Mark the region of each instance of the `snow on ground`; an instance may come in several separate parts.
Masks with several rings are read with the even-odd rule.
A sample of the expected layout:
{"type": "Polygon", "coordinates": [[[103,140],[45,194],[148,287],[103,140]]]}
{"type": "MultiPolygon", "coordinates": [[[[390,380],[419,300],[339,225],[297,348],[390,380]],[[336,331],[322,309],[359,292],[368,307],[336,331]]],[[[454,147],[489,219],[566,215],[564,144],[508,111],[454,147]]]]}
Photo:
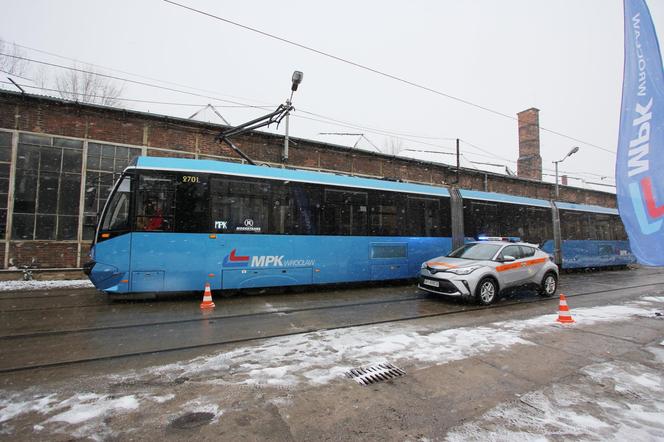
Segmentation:
{"type": "Polygon", "coordinates": [[[88,280],[32,280],[30,281],[0,281],[0,292],[5,291],[41,290],[45,290],[63,288],[91,288],[95,286],[88,280]]]}
{"type": "Polygon", "coordinates": [[[46,422],[64,422],[70,424],[78,424],[108,413],[111,411],[126,410],[133,410],[138,408],[138,401],[133,395],[125,396],[118,398],[112,398],[107,395],[100,395],[91,393],[76,396],[59,403],[57,408],[65,408],[67,409],[49,418],[46,422]]]}
{"type": "Polygon", "coordinates": [[[583,369],[581,375],[569,385],[557,383],[546,388],[525,394],[515,401],[499,405],[476,419],[450,431],[447,436],[448,441],[497,441],[501,440],[520,441],[535,441],[551,439],[612,440],[662,440],[664,436],[664,375],[661,371],[637,363],[619,362],[607,362],[589,366],[583,369]]]}
{"type": "Polygon", "coordinates": [[[145,370],[132,374],[138,378],[160,376],[170,379],[182,377],[208,378],[208,382],[288,387],[302,383],[311,384],[324,384],[341,377],[350,368],[375,364],[386,361],[399,365],[399,361],[417,362],[422,367],[468,358],[484,352],[508,348],[516,344],[531,344],[527,339],[527,333],[553,332],[558,328],[590,325],[598,323],[622,320],[632,316],[652,316],[653,308],[664,306],[664,299],[653,298],[622,305],[573,309],[572,314],[578,325],[560,325],[555,322],[557,315],[545,315],[525,320],[513,320],[495,323],[484,326],[439,330],[425,329],[421,325],[409,324],[393,324],[324,331],[267,340],[260,344],[145,370]]]}
{"type": "MultiPolygon", "coordinates": [[[[555,322],[556,315],[545,315],[524,320],[511,320],[474,327],[465,327],[443,330],[433,321],[406,324],[398,323],[324,331],[279,338],[266,339],[262,343],[167,365],[125,372],[102,379],[91,379],[102,388],[110,383],[131,381],[139,385],[148,385],[157,378],[162,384],[188,377],[200,384],[245,385],[264,385],[280,387],[293,387],[299,385],[322,385],[341,378],[348,369],[388,361],[398,365],[406,360],[411,367],[415,361],[420,368],[467,358],[488,351],[506,349],[516,344],[531,345],[527,338],[534,333],[551,333],[561,329],[624,320],[636,315],[652,317],[654,309],[662,309],[664,298],[642,299],[623,305],[571,309],[577,324],[563,326],[555,322]]],[[[9,394],[0,390],[0,432],[11,431],[12,420],[30,413],[43,416],[44,420],[35,426],[35,431],[49,430],[71,434],[77,437],[112,437],[104,419],[110,414],[136,412],[142,407],[177,400],[173,394],[157,395],[148,390],[120,397],[90,392],[71,395],[29,391],[18,394],[9,394]]],[[[535,393],[521,400],[534,402],[540,410],[557,407],[572,400],[569,414],[555,418],[536,415],[532,419],[545,419],[567,422],[561,431],[572,431],[572,426],[602,428],[603,415],[588,417],[573,413],[575,403],[583,400],[582,385],[571,389],[560,385],[554,392],[535,393]]],[[[664,390],[660,376],[644,370],[645,377],[621,376],[619,380],[624,386],[615,390],[616,395],[661,382],[653,391],[664,390]]],[[[217,419],[222,413],[211,397],[209,402],[189,403],[191,410],[212,412],[217,419]]],[[[590,380],[603,378],[613,374],[600,366],[586,374],[590,380]]],[[[519,404],[499,411],[521,420],[519,404]]],[[[547,427],[549,421],[530,421],[523,417],[522,425],[532,425],[534,429],[547,427]]],[[[651,419],[645,410],[636,410],[637,397],[630,409],[640,419],[651,419]]],[[[512,429],[504,426],[505,438],[521,437],[512,429]]],[[[619,406],[608,401],[608,407],[619,406]]],[[[622,370],[629,374],[629,367],[622,370]]],[[[524,439],[531,439],[529,432],[524,439]]]]}
{"type": "MultiPolygon", "coordinates": [[[[49,430],[60,433],[69,434],[81,438],[90,438],[96,440],[104,439],[112,435],[104,421],[106,417],[120,413],[126,413],[138,409],[141,401],[154,399],[147,395],[136,396],[132,395],[117,397],[92,393],[82,393],[73,395],[63,400],[56,398],[56,394],[47,395],[26,400],[20,395],[3,396],[0,392],[0,423],[10,423],[11,419],[25,413],[36,413],[49,417],[40,424],[34,426],[33,431],[40,432],[48,425],[49,430]]],[[[11,426],[3,426],[3,432],[7,433],[11,431],[11,426]]]]}
{"type": "Polygon", "coordinates": [[[50,409],[50,404],[55,401],[54,395],[34,398],[26,400],[22,399],[19,395],[13,395],[5,398],[0,398],[0,423],[10,420],[16,416],[33,411],[40,412],[50,409]]]}

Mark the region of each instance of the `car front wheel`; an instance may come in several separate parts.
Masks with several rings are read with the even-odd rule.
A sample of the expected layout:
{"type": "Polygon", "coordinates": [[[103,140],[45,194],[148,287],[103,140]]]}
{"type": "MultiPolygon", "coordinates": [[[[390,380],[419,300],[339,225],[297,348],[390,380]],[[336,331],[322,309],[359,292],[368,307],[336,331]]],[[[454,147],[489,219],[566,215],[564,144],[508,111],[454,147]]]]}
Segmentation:
{"type": "Polygon", "coordinates": [[[554,295],[557,289],[557,278],[554,273],[550,272],[545,275],[542,281],[539,292],[543,296],[549,297],[554,295]]]}
{"type": "Polygon", "coordinates": [[[496,299],[498,294],[498,288],[496,283],[492,278],[488,278],[488,277],[481,280],[478,285],[476,289],[476,298],[478,303],[482,305],[489,305],[493,303],[496,299]]]}

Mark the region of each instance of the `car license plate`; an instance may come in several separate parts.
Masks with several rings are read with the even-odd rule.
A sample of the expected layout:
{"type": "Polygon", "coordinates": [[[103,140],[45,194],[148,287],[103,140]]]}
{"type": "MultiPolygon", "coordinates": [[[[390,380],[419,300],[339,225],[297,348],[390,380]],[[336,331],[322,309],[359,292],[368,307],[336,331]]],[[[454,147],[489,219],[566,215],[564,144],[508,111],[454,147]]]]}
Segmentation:
{"type": "Polygon", "coordinates": [[[426,279],[425,278],[423,282],[426,286],[427,285],[435,287],[439,287],[439,282],[437,281],[426,279]]]}

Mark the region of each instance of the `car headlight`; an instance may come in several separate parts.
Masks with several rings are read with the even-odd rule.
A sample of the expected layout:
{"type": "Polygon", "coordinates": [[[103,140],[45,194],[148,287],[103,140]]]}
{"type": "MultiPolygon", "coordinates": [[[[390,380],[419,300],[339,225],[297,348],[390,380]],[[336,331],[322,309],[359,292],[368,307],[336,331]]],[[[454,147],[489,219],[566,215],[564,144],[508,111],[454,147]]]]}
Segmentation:
{"type": "Polygon", "coordinates": [[[465,275],[469,274],[478,269],[482,267],[480,266],[470,266],[468,267],[447,269],[446,271],[457,275],[465,275]]]}

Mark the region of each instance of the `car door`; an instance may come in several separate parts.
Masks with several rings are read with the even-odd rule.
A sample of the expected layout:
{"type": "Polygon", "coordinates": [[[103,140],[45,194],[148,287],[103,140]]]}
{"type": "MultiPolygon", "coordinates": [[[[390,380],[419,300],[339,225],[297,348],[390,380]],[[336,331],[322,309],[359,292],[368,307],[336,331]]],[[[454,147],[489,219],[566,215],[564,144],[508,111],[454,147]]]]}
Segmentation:
{"type": "Polygon", "coordinates": [[[498,257],[499,260],[504,260],[507,255],[515,258],[515,261],[504,262],[496,267],[496,270],[500,277],[501,287],[505,288],[517,285],[527,278],[527,272],[525,260],[522,256],[521,248],[517,245],[508,245],[502,249],[498,257]]]}
{"type": "Polygon", "coordinates": [[[526,264],[525,269],[525,274],[523,283],[527,283],[527,282],[539,284],[540,282],[537,278],[538,273],[542,268],[543,264],[549,259],[545,257],[540,257],[536,256],[536,249],[532,247],[521,245],[522,261],[526,264]]]}

